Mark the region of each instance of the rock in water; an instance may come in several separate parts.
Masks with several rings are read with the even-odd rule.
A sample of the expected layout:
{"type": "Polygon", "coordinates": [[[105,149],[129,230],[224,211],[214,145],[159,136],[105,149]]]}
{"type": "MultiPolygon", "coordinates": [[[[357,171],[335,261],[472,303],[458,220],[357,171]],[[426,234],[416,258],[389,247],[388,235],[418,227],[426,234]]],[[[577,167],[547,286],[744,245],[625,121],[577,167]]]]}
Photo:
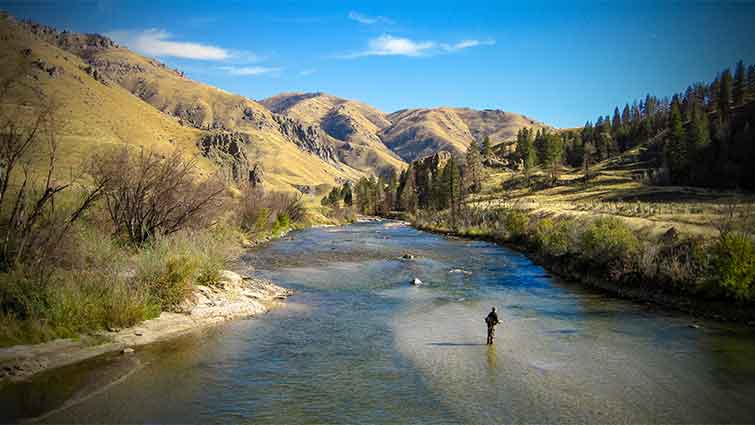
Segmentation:
{"type": "Polygon", "coordinates": [[[122,354],[129,354],[134,353],[134,349],[129,347],[122,349],[122,354]]]}
{"type": "Polygon", "coordinates": [[[419,286],[423,285],[423,282],[418,278],[414,278],[411,283],[415,286],[419,286]]]}
{"type": "Polygon", "coordinates": [[[408,253],[403,255],[402,256],[401,258],[405,260],[411,260],[415,258],[414,255],[408,253]]]}

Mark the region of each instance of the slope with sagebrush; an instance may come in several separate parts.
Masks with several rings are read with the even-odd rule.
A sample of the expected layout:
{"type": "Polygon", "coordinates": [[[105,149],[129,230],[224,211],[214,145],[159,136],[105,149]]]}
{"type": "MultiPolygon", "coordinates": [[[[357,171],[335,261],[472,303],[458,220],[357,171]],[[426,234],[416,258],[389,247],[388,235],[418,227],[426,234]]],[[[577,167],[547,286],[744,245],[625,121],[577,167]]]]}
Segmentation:
{"type": "Polygon", "coordinates": [[[392,125],[383,129],[379,135],[383,143],[405,160],[410,161],[444,150],[456,154],[462,154],[473,141],[481,142],[485,137],[489,137],[492,145],[505,145],[513,149],[512,143],[518,130],[525,127],[536,128],[551,128],[544,124],[519,114],[497,110],[477,110],[465,108],[444,108],[400,110],[387,116],[392,125]]]}
{"type": "Polygon", "coordinates": [[[384,113],[364,103],[340,98],[324,93],[283,93],[259,102],[273,112],[284,114],[289,117],[318,127],[335,140],[340,159],[357,168],[370,170],[376,174],[386,168],[402,169],[406,166],[401,159],[384,145],[377,134],[391,124],[384,113]]]}
{"type": "MultiPolygon", "coordinates": [[[[256,102],[189,79],[155,60],[138,55],[102,36],[60,32],[46,26],[18,22],[9,16],[0,17],[0,57],[4,64],[31,63],[33,82],[27,91],[17,92],[3,99],[4,107],[23,103],[37,96],[30,87],[36,87],[52,102],[57,103],[58,129],[62,161],[71,168],[79,167],[92,153],[105,146],[122,144],[137,145],[164,152],[178,148],[195,155],[206,141],[218,139],[218,135],[229,135],[243,147],[245,158],[264,169],[266,185],[277,188],[310,187],[322,184],[334,185],[346,180],[359,179],[364,173],[340,161],[333,140],[319,129],[281,115],[274,114],[256,102]]],[[[212,172],[218,167],[205,159],[200,163],[206,172],[212,172]]],[[[16,72],[11,66],[3,67],[2,73],[16,72]]]]}

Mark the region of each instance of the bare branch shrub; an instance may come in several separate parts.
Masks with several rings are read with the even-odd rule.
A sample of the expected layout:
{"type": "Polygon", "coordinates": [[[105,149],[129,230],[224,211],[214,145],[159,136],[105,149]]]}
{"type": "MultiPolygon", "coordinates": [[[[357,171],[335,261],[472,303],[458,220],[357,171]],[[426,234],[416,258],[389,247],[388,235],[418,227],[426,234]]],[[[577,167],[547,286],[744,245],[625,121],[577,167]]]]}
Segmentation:
{"type": "Polygon", "coordinates": [[[211,179],[198,183],[195,160],[186,159],[178,150],[164,158],[153,152],[142,149],[138,152],[132,152],[128,147],[97,156],[93,159],[90,172],[96,182],[103,185],[106,208],[114,226],[116,235],[126,238],[131,244],[140,245],[158,235],[169,235],[186,227],[207,225],[207,213],[217,206],[225,189],[218,181],[211,179]]]}
{"type": "MultiPolygon", "coordinates": [[[[83,197],[75,202],[56,206],[56,201],[64,191],[70,192],[74,185],[73,181],[62,183],[55,179],[55,169],[57,149],[55,114],[55,102],[45,98],[41,92],[35,90],[34,103],[22,108],[5,108],[0,115],[0,270],[7,271],[16,267],[22,262],[33,266],[48,265],[57,252],[57,248],[74,223],[90,208],[102,193],[103,185],[96,185],[89,190],[80,190],[83,197]],[[40,152],[47,156],[42,164],[35,164],[40,152]]],[[[15,88],[27,88],[22,80],[29,68],[20,67],[22,72],[0,82],[0,104],[5,105],[15,88]]]]}

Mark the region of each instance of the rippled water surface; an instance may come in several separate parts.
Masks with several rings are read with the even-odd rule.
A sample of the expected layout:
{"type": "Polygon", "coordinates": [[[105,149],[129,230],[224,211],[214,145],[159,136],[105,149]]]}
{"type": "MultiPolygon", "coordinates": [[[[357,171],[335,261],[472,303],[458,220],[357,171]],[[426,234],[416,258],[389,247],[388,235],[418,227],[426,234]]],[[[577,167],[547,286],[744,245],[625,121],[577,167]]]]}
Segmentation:
{"type": "Polygon", "coordinates": [[[42,375],[28,383],[0,388],[0,423],[36,416],[40,422],[175,423],[416,423],[584,422],[603,423],[755,422],[755,336],[751,329],[703,321],[694,329],[692,318],[610,298],[555,279],[520,254],[488,243],[446,239],[388,221],[301,231],[245,256],[242,266],[298,291],[284,306],[260,318],[233,322],[165,343],[139,348],[134,356],[110,355],[42,375]],[[498,306],[503,323],[494,347],[484,345],[484,318],[491,306],[498,306]],[[419,288],[408,285],[415,276],[427,284],[419,288]],[[409,262],[398,258],[407,252],[417,257],[409,262]]]}

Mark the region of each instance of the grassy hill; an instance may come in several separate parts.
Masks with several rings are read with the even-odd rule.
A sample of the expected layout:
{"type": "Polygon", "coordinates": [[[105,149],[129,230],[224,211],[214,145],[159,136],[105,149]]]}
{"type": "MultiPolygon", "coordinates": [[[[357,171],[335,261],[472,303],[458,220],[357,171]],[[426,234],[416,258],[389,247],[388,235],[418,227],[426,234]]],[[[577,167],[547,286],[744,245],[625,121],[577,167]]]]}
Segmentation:
{"type": "Polygon", "coordinates": [[[383,144],[378,135],[381,130],[391,124],[384,113],[364,103],[340,98],[324,93],[283,93],[259,102],[275,113],[280,113],[308,124],[317,126],[334,139],[340,157],[344,162],[361,169],[368,169],[375,173],[388,167],[403,169],[406,165],[400,158],[383,144]]]}
{"type": "Polygon", "coordinates": [[[519,114],[497,110],[477,110],[466,108],[450,108],[408,109],[386,114],[364,103],[340,98],[324,93],[283,93],[259,102],[271,110],[304,122],[317,125],[334,138],[354,145],[369,146],[384,156],[398,157],[408,162],[443,150],[456,154],[463,153],[472,141],[489,137],[493,145],[507,146],[512,149],[511,143],[519,129],[525,127],[550,128],[544,124],[519,114]]]}
{"type": "MultiPolygon", "coordinates": [[[[192,80],[154,60],[139,55],[116,45],[104,37],[61,32],[45,26],[18,22],[7,16],[0,19],[0,36],[4,41],[0,47],[0,58],[4,64],[31,63],[33,81],[27,90],[17,90],[4,98],[4,108],[27,104],[38,95],[32,89],[37,88],[49,101],[57,104],[57,132],[63,169],[77,168],[95,151],[109,145],[136,145],[163,152],[178,148],[190,155],[198,154],[197,143],[204,138],[218,132],[244,133],[248,158],[254,163],[262,165],[265,172],[265,186],[284,190],[321,185],[335,185],[344,180],[356,180],[365,173],[325,154],[336,149],[328,137],[308,128],[303,124],[272,113],[256,102],[192,80]]],[[[209,160],[201,160],[201,166],[209,173],[216,168],[209,160]]],[[[13,66],[4,66],[0,72],[5,76],[16,70],[13,66]]]]}
{"type": "Polygon", "coordinates": [[[544,124],[519,114],[497,110],[476,110],[465,108],[411,109],[398,111],[387,116],[393,124],[381,131],[380,137],[387,146],[405,160],[410,161],[443,150],[456,154],[463,153],[474,140],[481,141],[488,136],[492,145],[509,145],[515,138],[517,130],[524,127],[541,128],[549,127],[544,124]]]}

